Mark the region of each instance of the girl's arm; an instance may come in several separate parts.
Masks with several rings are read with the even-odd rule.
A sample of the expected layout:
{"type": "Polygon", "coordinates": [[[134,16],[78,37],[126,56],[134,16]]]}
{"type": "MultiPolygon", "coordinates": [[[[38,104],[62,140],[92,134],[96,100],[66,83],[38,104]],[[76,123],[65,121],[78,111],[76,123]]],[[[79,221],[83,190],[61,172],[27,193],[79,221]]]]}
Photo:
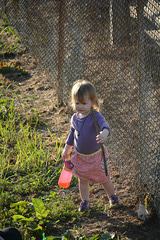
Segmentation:
{"type": "Polygon", "coordinates": [[[72,150],[74,142],[74,133],[75,129],[73,127],[73,117],[72,115],[71,121],[71,125],[69,134],[66,141],[64,149],[63,148],[62,154],[61,154],[64,159],[67,159],[71,157],[69,155],[72,150]]]}
{"type": "Polygon", "coordinates": [[[61,156],[65,159],[67,159],[71,157],[69,155],[73,147],[73,146],[66,144],[65,145],[65,146],[63,150],[61,155],[63,155],[61,156]]]}
{"type": "Polygon", "coordinates": [[[100,129],[101,129],[100,133],[96,136],[97,143],[104,143],[110,133],[110,129],[109,125],[103,115],[99,112],[95,112],[96,118],[100,129]]]}

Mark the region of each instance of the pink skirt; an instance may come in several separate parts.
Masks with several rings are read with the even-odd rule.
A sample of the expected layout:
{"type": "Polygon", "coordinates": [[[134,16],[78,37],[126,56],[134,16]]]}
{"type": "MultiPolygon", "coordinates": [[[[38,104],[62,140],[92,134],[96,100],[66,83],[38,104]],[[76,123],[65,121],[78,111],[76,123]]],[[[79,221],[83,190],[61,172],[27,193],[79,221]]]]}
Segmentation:
{"type": "Polygon", "coordinates": [[[78,177],[78,178],[86,180],[93,183],[103,183],[107,182],[110,178],[109,165],[108,156],[108,152],[106,147],[104,145],[104,148],[106,160],[108,172],[108,176],[106,176],[104,168],[104,163],[102,150],[101,149],[96,152],[92,154],[86,155],[78,153],[76,150],[73,150],[71,157],[71,161],[74,165],[73,170],[72,168],[72,173],[78,177]]]}

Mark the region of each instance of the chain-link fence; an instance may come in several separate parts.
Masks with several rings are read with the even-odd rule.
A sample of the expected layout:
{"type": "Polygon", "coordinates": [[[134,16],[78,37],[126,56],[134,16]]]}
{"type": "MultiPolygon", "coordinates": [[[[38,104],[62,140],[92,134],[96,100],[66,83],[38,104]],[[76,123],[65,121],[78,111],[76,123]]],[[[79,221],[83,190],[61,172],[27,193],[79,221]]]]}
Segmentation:
{"type": "Polygon", "coordinates": [[[159,90],[160,24],[160,5],[158,0],[98,0],[100,1],[92,0],[23,0],[1,0],[0,6],[1,13],[5,12],[11,23],[17,30],[22,41],[27,45],[31,52],[40,62],[42,67],[47,70],[52,82],[57,89],[57,101],[68,103],[72,84],[77,79],[84,78],[95,84],[99,98],[103,99],[102,112],[111,126],[112,131],[112,135],[108,141],[108,146],[111,161],[114,165],[119,167],[124,175],[133,186],[133,190],[137,193],[143,192],[144,186],[152,197],[154,204],[160,213],[160,173],[159,150],[159,90]]]}

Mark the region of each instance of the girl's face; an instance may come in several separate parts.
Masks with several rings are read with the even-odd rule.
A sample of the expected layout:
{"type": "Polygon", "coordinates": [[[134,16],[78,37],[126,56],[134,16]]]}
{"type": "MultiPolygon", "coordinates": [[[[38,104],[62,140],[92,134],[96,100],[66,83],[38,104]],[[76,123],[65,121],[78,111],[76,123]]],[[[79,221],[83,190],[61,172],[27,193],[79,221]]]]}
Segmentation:
{"type": "Polygon", "coordinates": [[[82,115],[83,116],[84,116],[90,113],[91,108],[92,104],[92,102],[88,96],[85,96],[83,100],[83,102],[79,102],[77,99],[75,102],[75,107],[76,111],[82,115]]]}

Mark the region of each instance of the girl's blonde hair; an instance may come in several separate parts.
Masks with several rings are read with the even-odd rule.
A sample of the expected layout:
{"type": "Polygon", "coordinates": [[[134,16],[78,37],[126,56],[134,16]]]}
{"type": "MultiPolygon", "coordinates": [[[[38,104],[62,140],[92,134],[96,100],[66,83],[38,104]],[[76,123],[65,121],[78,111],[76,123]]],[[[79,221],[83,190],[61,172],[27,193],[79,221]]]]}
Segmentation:
{"type": "Polygon", "coordinates": [[[93,109],[99,111],[99,104],[95,88],[89,81],[85,80],[77,80],[74,84],[72,88],[71,94],[72,98],[72,107],[75,108],[75,102],[77,101],[81,103],[83,103],[86,96],[88,96],[91,101],[92,101],[93,105],[93,109]]]}

